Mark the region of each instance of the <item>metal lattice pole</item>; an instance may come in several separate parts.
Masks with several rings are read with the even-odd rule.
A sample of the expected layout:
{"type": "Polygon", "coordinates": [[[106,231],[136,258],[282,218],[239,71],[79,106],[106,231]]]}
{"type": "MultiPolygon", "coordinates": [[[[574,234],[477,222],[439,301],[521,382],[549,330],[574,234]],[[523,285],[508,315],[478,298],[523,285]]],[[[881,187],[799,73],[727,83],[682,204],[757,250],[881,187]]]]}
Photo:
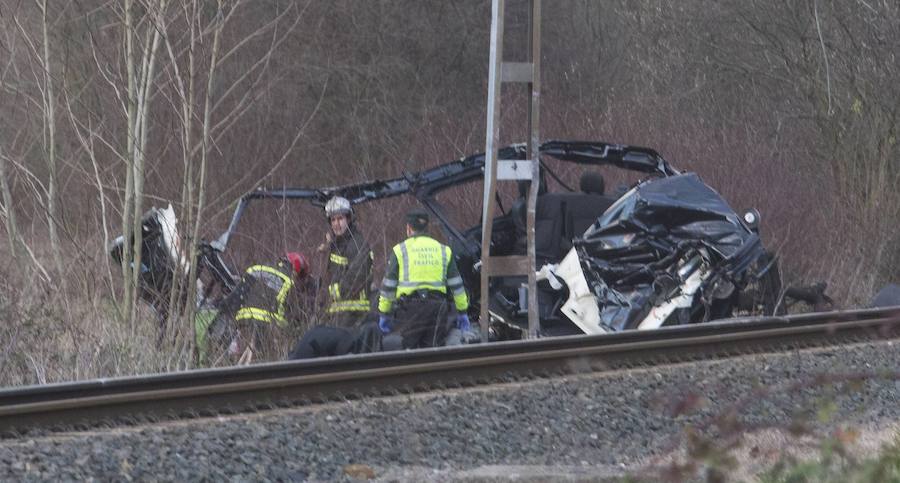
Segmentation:
{"type": "Polygon", "coordinates": [[[539,151],[540,49],[540,0],[530,0],[531,9],[529,26],[530,36],[529,62],[503,62],[504,12],[505,0],[493,0],[487,108],[484,192],[482,222],[481,277],[481,311],[480,316],[483,340],[487,340],[489,325],[490,278],[504,276],[528,276],[528,337],[536,337],[540,330],[537,299],[535,267],[535,217],[540,175],[539,151]],[[490,250],[498,180],[532,180],[528,194],[526,228],[527,247],[525,256],[491,256],[490,250]],[[504,82],[527,83],[529,93],[527,160],[498,160],[501,86],[504,82]]]}

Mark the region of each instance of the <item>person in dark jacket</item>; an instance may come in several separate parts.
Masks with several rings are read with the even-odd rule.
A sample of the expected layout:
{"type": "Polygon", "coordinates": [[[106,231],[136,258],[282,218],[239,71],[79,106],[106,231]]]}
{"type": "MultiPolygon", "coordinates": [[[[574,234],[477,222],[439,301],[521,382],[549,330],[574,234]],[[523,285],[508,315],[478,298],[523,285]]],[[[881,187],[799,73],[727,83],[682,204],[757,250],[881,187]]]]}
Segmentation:
{"type": "Polygon", "coordinates": [[[329,221],[330,228],[326,235],[326,242],[319,247],[319,251],[328,253],[327,264],[321,287],[327,290],[325,312],[328,325],[344,328],[357,328],[363,323],[370,310],[370,287],[372,283],[372,270],[374,256],[369,244],[354,222],[353,211],[350,202],[342,197],[334,197],[325,204],[325,213],[329,221]]]}
{"type": "MultiPolygon", "coordinates": [[[[309,274],[309,263],[303,255],[295,252],[289,252],[274,265],[257,264],[248,268],[242,276],[240,283],[218,306],[218,313],[209,326],[209,338],[219,345],[228,344],[227,353],[235,357],[239,357],[238,364],[245,364],[256,360],[281,360],[286,352],[280,345],[281,336],[300,316],[300,291],[295,285],[309,274]]],[[[202,362],[206,357],[207,341],[197,341],[202,362]]]]}

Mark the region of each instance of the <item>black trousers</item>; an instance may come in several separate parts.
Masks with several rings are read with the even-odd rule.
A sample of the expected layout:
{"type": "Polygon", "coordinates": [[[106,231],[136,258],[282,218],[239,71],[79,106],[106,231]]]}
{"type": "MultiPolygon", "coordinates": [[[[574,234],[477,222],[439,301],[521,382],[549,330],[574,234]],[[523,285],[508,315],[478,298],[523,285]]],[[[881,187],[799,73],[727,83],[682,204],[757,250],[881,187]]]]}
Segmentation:
{"type": "Polygon", "coordinates": [[[307,331],[289,354],[289,359],[293,360],[353,354],[377,352],[381,350],[381,332],[376,323],[367,323],[357,329],[350,329],[326,326],[318,326],[307,331]]]}
{"type": "Polygon", "coordinates": [[[409,349],[443,346],[448,332],[447,315],[448,306],[446,298],[441,294],[436,293],[431,295],[412,294],[400,300],[394,314],[394,332],[402,337],[402,348],[409,349]]]}

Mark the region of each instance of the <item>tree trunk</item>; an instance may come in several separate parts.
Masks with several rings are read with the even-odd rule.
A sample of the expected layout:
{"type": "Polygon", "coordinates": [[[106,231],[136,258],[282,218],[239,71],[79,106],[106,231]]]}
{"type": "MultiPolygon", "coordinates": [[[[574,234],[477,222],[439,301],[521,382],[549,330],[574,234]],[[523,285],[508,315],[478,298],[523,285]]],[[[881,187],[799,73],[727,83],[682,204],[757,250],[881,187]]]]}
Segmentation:
{"type": "MultiPolygon", "coordinates": [[[[194,190],[193,171],[193,130],[195,67],[195,49],[197,45],[197,34],[196,21],[189,23],[189,33],[187,77],[183,76],[178,64],[178,59],[172,44],[168,38],[165,39],[171,66],[175,74],[175,84],[181,103],[181,114],[182,160],[184,167],[180,204],[182,208],[182,226],[193,227],[194,190]]],[[[175,326],[182,309],[182,294],[187,293],[186,299],[190,302],[192,299],[190,289],[194,286],[187,281],[189,276],[196,273],[190,266],[186,274],[182,263],[177,263],[175,269],[172,288],[169,298],[167,320],[172,321],[171,326],[175,326]]],[[[182,244],[178,253],[179,261],[185,256],[193,265],[196,261],[195,251],[182,244]]],[[[198,6],[196,2],[191,2],[191,18],[195,17],[198,6]]],[[[177,365],[182,350],[175,354],[177,365]]],[[[187,345],[193,350],[193,338],[187,345]]],[[[187,331],[195,336],[192,328],[187,331]]],[[[188,316],[188,325],[193,327],[188,316]]],[[[171,335],[175,335],[174,329],[171,335]]]]}
{"type": "Polygon", "coordinates": [[[122,313],[132,330],[132,337],[136,333],[134,325],[134,297],[136,288],[132,284],[132,247],[131,240],[133,232],[132,221],[134,183],[133,156],[135,139],[134,138],[136,111],[136,86],[133,60],[134,56],[133,7],[133,0],[125,0],[125,21],[124,25],[125,45],[125,59],[127,74],[127,87],[126,91],[127,105],[127,126],[125,166],[126,180],[122,211],[123,243],[122,268],[123,278],[125,287],[122,308],[122,313]]]}
{"type": "Polygon", "coordinates": [[[63,267],[59,236],[57,227],[60,220],[57,207],[57,177],[56,126],[56,110],[54,84],[51,72],[51,62],[50,64],[47,0],[43,0],[40,5],[42,16],[42,57],[44,84],[44,116],[45,134],[44,143],[48,175],[46,194],[46,213],[51,247],[58,279],[65,293],[64,265],[63,267]]]}
{"type": "MultiPolygon", "coordinates": [[[[199,233],[205,201],[205,188],[211,124],[212,97],[214,89],[221,35],[224,25],[222,10],[222,2],[219,1],[212,47],[204,104],[204,110],[201,136],[201,151],[199,171],[199,179],[197,183],[197,207],[194,222],[192,227],[190,257],[191,262],[196,261],[198,247],[196,242],[199,238],[199,233]]],[[[197,273],[196,263],[191,263],[188,278],[188,295],[196,293],[197,273]]],[[[191,323],[194,313],[195,304],[188,304],[187,318],[192,329],[191,347],[196,337],[196,327],[191,323]]]]}
{"type": "Polygon", "coordinates": [[[3,211],[5,215],[5,223],[8,237],[10,254],[13,259],[17,261],[18,230],[12,196],[9,185],[6,168],[6,160],[1,150],[0,153],[0,192],[2,192],[3,206],[3,211]]]}

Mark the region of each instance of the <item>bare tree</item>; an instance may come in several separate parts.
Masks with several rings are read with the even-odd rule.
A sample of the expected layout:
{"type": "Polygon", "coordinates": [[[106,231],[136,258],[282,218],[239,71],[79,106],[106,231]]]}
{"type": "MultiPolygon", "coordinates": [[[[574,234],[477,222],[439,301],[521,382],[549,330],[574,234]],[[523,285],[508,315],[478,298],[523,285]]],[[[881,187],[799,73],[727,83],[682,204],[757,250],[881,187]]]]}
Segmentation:
{"type": "Polygon", "coordinates": [[[12,195],[9,186],[5,156],[2,151],[2,147],[0,147],[0,192],[2,192],[2,197],[3,201],[2,212],[4,216],[8,239],[10,253],[15,260],[17,257],[17,252],[16,248],[19,243],[18,226],[16,220],[15,210],[13,203],[12,195]]]}
{"type": "Polygon", "coordinates": [[[161,37],[160,22],[167,8],[167,0],[160,0],[142,5],[145,9],[145,13],[140,20],[135,16],[135,0],[125,0],[124,10],[125,62],[127,75],[126,94],[127,104],[126,108],[127,128],[125,157],[127,174],[123,210],[123,224],[126,248],[123,254],[123,278],[128,282],[122,309],[134,331],[136,320],[135,310],[141,272],[141,252],[142,240],[141,217],[143,210],[145,156],[149,130],[149,112],[154,86],[154,76],[161,37]],[[139,37],[143,41],[136,47],[135,42],[139,37]],[[133,238],[133,243],[128,250],[128,241],[133,238]],[[139,36],[139,28],[143,28],[143,35],[139,36]]]}
{"type": "MultiPolygon", "coordinates": [[[[3,202],[2,209],[7,233],[10,253],[13,258],[17,260],[17,246],[19,242],[18,225],[16,219],[15,208],[13,204],[13,198],[9,183],[6,159],[2,144],[0,146],[0,192],[3,202]]],[[[9,55],[9,59],[0,76],[0,92],[7,90],[6,81],[6,75],[14,59],[13,42],[8,39],[6,43],[9,55]]]]}
{"type": "MultiPolygon", "coordinates": [[[[298,23],[300,16],[293,7],[285,9],[259,28],[233,40],[233,44],[223,49],[223,35],[226,28],[245,6],[245,2],[240,0],[228,2],[220,0],[213,18],[203,19],[201,4],[193,2],[185,6],[184,19],[188,25],[187,66],[186,78],[180,67],[175,47],[166,36],[166,49],[169,55],[174,87],[181,108],[183,172],[181,205],[185,212],[184,220],[189,234],[188,260],[195,261],[202,227],[206,219],[208,165],[218,139],[227,134],[244,115],[256,96],[271,58],[298,23]],[[236,58],[236,54],[246,47],[251,39],[265,35],[271,31],[272,36],[269,48],[262,52],[246,71],[221,88],[218,72],[225,61],[236,58]],[[204,75],[197,75],[197,56],[204,34],[210,32],[212,37],[211,46],[205,53],[208,65],[204,75]],[[292,13],[296,14],[286,28],[280,29],[280,23],[292,13]],[[200,92],[203,96],[201,105],[195,104],[200,92]],[[205,84],[202,91],[197,91],[205,77],[205,84]],[[235,101],[227,103],[230,97],[237,97],[235,101]],[[199,132],[199,139],[195,139],[194,132],[199,132]],[[195,115],[201,110],[202,116],[195,115]]],[[[190,263],[186,277],[176,276],[175,286],[171,293],[169,318],[174,321],[179,311],[183,288],[191,300],[196,291],[197,265],[190,263]],[[188,282],[186,287],[179,286],[183,279],[188,282]]],[[[193,338],[178,338],[178,334],[194,334],[193,330],[179,331],[175,324],[169,324],[170,336],[181,341],[178,352],[183,352],[190,348],[193,338]]],[[[189,303],[185,316],[186,321],[192,321],[195,303],[189,303]]]]}
{"type": "Polygon", "coordinates": [[[58,161],[57,156],[56,96],[50,57],[50,36],[48,30],[48,5],[47,0],[39,0],[38,5],[41,12],[42,44],[42,60],[43,82],[42,98],[44,107],[44,152],[48,168],[46,198],[46,207],[49,236],[58,275],[64,288],[65,283],[59,235],[57,228],[60,219],[57,208],[58,161]]]}

